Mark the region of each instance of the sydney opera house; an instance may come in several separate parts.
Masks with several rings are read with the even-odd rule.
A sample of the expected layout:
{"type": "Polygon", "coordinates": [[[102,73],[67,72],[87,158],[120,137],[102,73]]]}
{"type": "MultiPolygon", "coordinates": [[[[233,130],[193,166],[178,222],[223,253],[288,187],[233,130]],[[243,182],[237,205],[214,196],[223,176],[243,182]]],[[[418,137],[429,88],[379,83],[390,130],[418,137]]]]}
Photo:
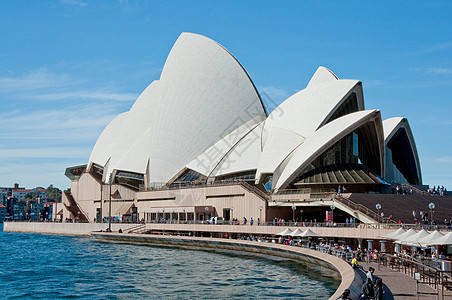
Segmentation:
{"type": "Polygon", "coordinates": [[[210,217],[219,216],[226,220],[251,218],[269,221],[276,217],[325,220],[325,214],[333,202],[343,218],[353,217],[363,222],[373,222],[372,218],[337,201],[332,196],[340,187],[343,194],[390,194],[396,185],[422,186],[422,178],[416,145],[407,118],[400,117],[383,120],[378,109],[365,110],[362,84],[359,80],[341,79],[325,67],[319,67],[305,88],[288,98],[270,113],[266,112],[261,96],[243,67],[231,53],[210,38],[184,32],[177,40],[168,56],[160,77],[148,86],[128,111],[119,115],[107,126],[99,137],[86,165],[66,168],[66,176],[71,179],[71,191],[63,194],[63,218],[79,218],[84,221],[99,222],[109,215],[111,204],[111,216],[120,219],[126,218],[151,222],[160,219],[184,221],[203,221],[210,217]]]}

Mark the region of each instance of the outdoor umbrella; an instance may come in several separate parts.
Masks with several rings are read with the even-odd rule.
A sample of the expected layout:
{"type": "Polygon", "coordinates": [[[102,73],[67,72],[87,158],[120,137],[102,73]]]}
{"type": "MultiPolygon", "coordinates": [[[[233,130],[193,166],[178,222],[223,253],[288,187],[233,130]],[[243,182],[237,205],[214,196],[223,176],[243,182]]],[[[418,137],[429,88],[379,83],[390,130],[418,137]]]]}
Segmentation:
{"type": "MultiPolygon", "coordinates": [[[[409,230],[402,234],[397,236],[392,237],[392,239],[402,241],[409,237],[410,236],[417,234],[417,231],[413,229],[409,229],[409,230]]],[[[397,244],[397,241],[396,242],[397,244]]]]}
{"type": "Polygon", "coordinates": [[[309,229],[307,229],[307,230],[302,233],[303,234],[297,235],[300,237],[318,237],[321,235],[318,235],[318,234],[314,232],[309,229]]]}
{"type": "Polygon", "coordinates": [[[290,236],[295,237],[299,236],[304,232],[298,228],[296,230],[289,234],[290,236]]]}
{"type": "Polygon", "coordinates": [[[419,239],[418,243],[422,246],[425,246],[430,245],[431,242],[439,238],[444,236],[444,234],[437,230],[433,231],[435,232],[429,233],[431,234],[423,238],[419,239]]]}
{"type": "MultiPolygon", "coordinates": [[[[393,239],[398,236],[403,234],[407,232],[404,228],[399,228],[399,229],[389,234],[382,236],[382,237],[386,238],[393,239]]],[[[398,238],[395,238],[395,240],[396,239],[398,238]]]]}
{"type": "Polygon", "coordinates": [[[411,235],[402,240],[401,238],[400,243],[406,245],[410,246],[414,246],[418,244],[418,240],[422,238],[426,237],[431,234],[430,233],[424,229],[413,235],[411,235]]]}
{"type": "Polygon", "coordinates": [[[292,233],[292,229],[291,231],[288,227],[287,229],[282,232],[281,232],[275,235],[288,236],[292,233]]]}
{"type": "Polygon", "coordinates": [[[431,245],[452,245],[452,232],[449,232],[449,233],[429,243],[431,245]]]}

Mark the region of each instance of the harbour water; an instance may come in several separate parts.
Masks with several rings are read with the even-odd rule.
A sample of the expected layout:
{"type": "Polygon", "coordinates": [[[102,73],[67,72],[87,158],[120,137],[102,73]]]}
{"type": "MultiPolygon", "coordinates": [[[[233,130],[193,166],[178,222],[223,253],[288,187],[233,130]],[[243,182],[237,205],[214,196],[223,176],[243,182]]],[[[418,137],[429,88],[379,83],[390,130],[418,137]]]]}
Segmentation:
{"type": "Polygon", "coordinates": [[[80,237],[0,232],[0,289],[2,293],[2,299],[23,298],[42,298],[137,299],[192,299],[196,298],[209,299],[326,299],[333,294],[339,283],[338,278],[327,272],[317,269],[310,269],[299,263],[279,258],[254,256],[228,252],[211,252],[126,244],[117,244],[96,242],[91,237],[80,237]]]}

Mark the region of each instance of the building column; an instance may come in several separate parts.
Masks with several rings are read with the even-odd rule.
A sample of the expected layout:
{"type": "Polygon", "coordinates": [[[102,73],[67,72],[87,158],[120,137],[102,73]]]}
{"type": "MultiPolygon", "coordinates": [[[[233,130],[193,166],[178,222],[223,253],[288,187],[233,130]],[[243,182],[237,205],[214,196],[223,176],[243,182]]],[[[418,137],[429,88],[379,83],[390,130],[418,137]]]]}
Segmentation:
{"type": "Polygon", "coordinates": [[[362,249],[362,245],[363,239],[357,239],[358,241],[358,248],[362,249]]]}
{"type": "Polygon", "coordinates": [[[386,251],[386,242],[385,240],[381,240],[380,242],[381,248],[382,249],[379,251],[384,252],[386,251]]]}
{"type": "Polygon", "coordinates": [[[367,248],[368,250],[372,250],[373,249],[373,245],[372,244],[373,240],[367,240],[368,244],[367,248]]]}

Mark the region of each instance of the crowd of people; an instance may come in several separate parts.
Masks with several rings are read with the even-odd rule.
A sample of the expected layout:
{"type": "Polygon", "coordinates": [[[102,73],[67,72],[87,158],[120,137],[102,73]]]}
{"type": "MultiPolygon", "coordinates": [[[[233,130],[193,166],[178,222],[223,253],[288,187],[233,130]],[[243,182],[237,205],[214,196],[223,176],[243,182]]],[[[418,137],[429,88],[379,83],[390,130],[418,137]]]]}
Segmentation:
{"type": "Polygon", "coordinates": [[[447,193],[447,189],[443,186],[440,187],[439,185],[437,186],[432,186],[434,187],[426,191],[430,194],[433,195],[435,195],[443,196],[447,193]]]}

